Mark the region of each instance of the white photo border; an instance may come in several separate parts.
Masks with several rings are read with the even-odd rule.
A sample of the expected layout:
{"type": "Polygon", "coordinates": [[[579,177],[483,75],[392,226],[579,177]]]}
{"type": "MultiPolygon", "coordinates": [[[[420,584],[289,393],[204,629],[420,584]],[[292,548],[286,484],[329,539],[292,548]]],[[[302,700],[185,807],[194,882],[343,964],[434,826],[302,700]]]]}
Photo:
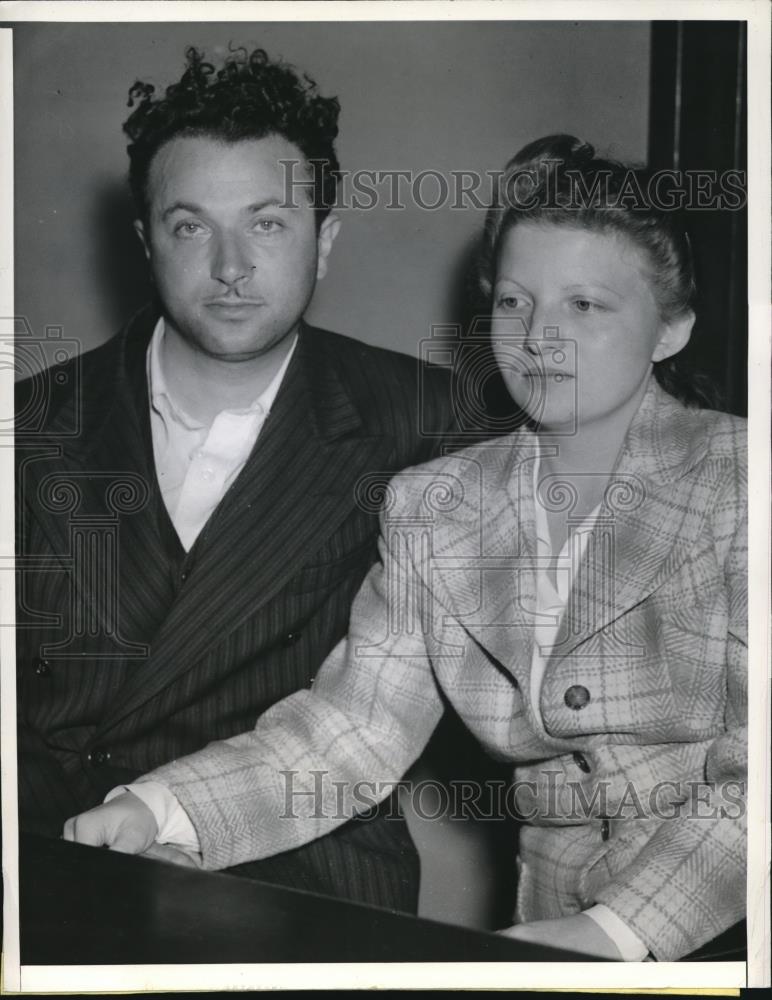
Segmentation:
{"type": "MultiPolygon", "coordinates": [[[[749,573],[751,582],[749,660],[751,754],[749,762],[748,963],[543,964],[458,963],[306,965],[20,966],[18,916],[18,830],[16,804],[15,649],[13,628],[0,628],[2,747],[4,923],[2,990],[17,992],[78,992],[294,988],[442,988],[638,988],[733,992],[739,987],[769,985],[770,753],[770,236],[770,8],[765,0],[594,0],[478,0],[474,2],[261,2],[87,2],[5,2],[0,5],[0,188],[3,224],[0,228],[0,317],[13,317],[13,105],[7,95],[13,94],[11,30],[2,28],[2,22],[215,21],[557,20],[744,20],[748,22],[748,104],[749,342],[750,534],[749,573]]],[[[13,552],[13,449],[0,449],[0,559],[13,552]]],[[[0,613],[3,621],[13,621],[14,573],[0,573],[0,613]]],[[[14,371],[7,367],[0,371],[0,416],[11,419],[14,371]]]]}

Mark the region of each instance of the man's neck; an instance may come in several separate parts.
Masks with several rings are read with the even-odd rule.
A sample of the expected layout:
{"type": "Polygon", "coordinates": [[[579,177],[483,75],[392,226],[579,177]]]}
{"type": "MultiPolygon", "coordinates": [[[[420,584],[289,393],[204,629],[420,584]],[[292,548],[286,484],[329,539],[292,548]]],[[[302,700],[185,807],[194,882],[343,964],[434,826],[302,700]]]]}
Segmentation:
{"type": "Polygon", "coordinates": [[[279,371],[293,344],[296,331],[292,331],[267,351],[257,357],[235,361],[226,361],[207,355],[188,343],[168,324],[161,345],[160,357],[165,381],[174,400],[190,416],[208,426],[222,410],[248,408],[267,389],[279,371]]]}

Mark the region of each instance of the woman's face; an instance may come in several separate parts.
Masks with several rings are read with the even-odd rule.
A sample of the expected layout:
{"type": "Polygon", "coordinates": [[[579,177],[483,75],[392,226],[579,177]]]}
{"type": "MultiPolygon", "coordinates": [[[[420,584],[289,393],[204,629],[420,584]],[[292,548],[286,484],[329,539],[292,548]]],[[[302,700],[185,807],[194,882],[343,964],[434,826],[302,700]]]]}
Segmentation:
{"type": "Polygon", "coordinates": [[[629,423],[644,393],[652,362],[673,354],[685,341],[672,349],[673,328],[661,321],[642,253],[624,236],[549,224],[523,223],[511,228],[502,239],[493,297],[493,342],[497,361],[513,399],[545,429],[568,433],[591,427],[596,421],[629,423]]]}

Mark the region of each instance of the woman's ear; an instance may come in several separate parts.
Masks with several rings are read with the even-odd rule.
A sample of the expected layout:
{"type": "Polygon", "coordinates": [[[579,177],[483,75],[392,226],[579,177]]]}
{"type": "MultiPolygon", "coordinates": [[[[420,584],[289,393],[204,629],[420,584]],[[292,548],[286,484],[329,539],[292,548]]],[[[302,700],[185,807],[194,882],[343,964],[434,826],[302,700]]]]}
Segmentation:
{"type": "Polygon", "coordinates": [[[663,325],[660,336],[652,355],[652,362],[658,362],[664,360],[680,352],[687,344],[690,338],[696,315],[690,310],[682,316],[668,323],[663,325]]]}

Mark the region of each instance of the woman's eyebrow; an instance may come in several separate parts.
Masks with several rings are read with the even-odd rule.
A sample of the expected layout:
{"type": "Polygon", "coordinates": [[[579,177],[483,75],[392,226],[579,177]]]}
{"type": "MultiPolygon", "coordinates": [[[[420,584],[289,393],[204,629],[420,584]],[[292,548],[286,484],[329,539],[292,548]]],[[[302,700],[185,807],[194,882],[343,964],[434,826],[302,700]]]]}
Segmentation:
{"type": "Polygon", "coordinates": [[[523,285],[515,278],[502,276],[497,278],[494,283],[495,287],[496,286],[503,284],[515,285],[525,290],[525,286],[523,285]]]}
{"type": "Polygon", "coordinates": [[[573,283],[562,286],[565,291],[588,289],[586,288],[601,289],[622,300],[624,296],[615,289],[600,282],[591,280],[573,283]]]}

